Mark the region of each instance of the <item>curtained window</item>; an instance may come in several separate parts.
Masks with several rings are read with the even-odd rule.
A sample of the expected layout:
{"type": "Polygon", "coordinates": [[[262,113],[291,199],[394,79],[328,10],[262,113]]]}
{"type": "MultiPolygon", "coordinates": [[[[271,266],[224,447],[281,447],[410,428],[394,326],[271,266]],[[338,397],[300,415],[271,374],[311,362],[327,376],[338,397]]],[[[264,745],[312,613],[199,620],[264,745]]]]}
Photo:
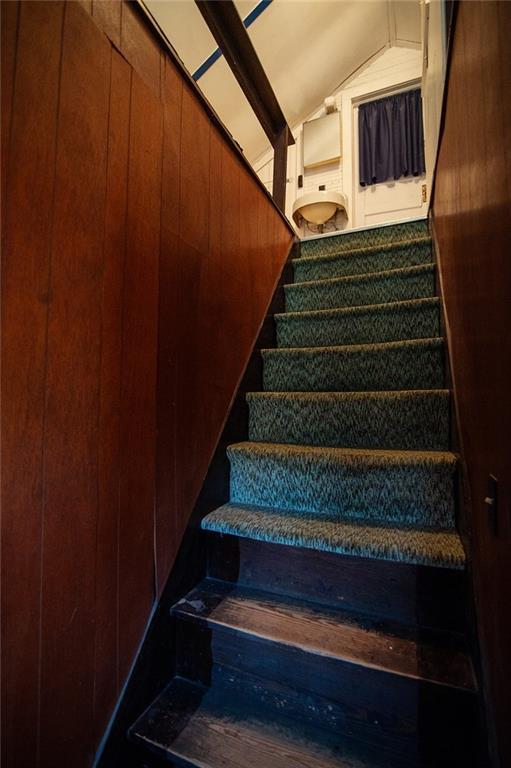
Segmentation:
{"type": "Polygon", "coordinates": [[[425,173],[421,91],[417,89],[363,104],[359,108],[359,173],[360,185],[364,186],[409,176],[417,176],[425,173]]]}

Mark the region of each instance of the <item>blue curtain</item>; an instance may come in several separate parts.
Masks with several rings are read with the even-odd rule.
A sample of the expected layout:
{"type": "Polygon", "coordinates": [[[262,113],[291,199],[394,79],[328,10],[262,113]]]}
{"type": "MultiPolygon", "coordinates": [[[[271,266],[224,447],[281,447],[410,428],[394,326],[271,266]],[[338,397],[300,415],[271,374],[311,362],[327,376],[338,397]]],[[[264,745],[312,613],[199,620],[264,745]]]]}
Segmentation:
{"type": "Polygon", "coordinates": [[[417,89],[363,104],[359,108],[359,177],[361,187],[403,177],[422,175],[425,171],[421,91],[417,89]]]}

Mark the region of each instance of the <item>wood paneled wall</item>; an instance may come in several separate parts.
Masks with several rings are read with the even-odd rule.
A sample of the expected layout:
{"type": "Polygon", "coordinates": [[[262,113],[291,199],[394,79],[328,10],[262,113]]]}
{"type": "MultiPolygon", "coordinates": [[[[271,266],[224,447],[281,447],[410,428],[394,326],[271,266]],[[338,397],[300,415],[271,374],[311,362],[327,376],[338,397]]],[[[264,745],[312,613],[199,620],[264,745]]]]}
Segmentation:
{"type": "Polygon", "coordinates": [[[201,100],[130,4],[117,2],[35,2],[2,2],[2,51],[3,483],[3,751],[6,766],[89,766],[141,641],[151,611],[167,577],[243,370],[293,239],[292,232],[228,140],[211,121],[201,100]]]}
{"type": "Polygon", "coordinates": [[[511,265],[510,236],[511,194],[511,61],[509,50],[511,35],[511,4],[504,2],[464,2],[459,3],[449,74],[444,128],[440,147],[433,204],[434,224],[450,340],[451,360],[462,443],[470,495],[467,507],[472,570],[488,708],[488,723],[495,748],[495,765],[511,766],[511,732],[508,726],[511,714],[511,265]],[[492,532],[489,509],[485,503],[490,473],[498,477],[498,535],[492,532]]]}

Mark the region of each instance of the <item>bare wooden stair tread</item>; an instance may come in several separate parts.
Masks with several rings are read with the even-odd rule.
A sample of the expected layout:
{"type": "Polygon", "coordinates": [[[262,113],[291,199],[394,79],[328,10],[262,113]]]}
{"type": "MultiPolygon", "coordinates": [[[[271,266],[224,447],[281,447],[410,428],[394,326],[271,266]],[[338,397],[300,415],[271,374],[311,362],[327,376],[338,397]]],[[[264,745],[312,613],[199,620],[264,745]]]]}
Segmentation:
{"type": "Polygon", "coordinates": [[[474,676],[470,660],[461,637],[449,633],[406,629],[323,606],[248,588],[207,579],[174,606],[173,613],[181,618],[204,623],[210,628],[221,627],[299,649],[303,651],[426,682],[430,682],[474,691],[474,676]]]}
{"type": "Polygon", "coordinates": [[[211,688],[177,677],[171,683],[130,729],[129,738],[176,765],[206,768],[392,768],[387,762],[362,761],[352,756],[353,747],[350,740],[302,723],[298,726],[289,719],[272,709],[246,702],[243,698],[219,686],[211,688]]]}

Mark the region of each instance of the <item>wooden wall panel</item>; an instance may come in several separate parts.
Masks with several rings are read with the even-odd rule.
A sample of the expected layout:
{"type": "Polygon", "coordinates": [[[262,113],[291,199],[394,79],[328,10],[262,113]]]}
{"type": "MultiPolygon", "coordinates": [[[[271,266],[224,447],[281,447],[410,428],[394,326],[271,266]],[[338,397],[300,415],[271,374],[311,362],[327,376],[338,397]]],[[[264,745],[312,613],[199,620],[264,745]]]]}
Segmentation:
{"type": "Polygon", "coordinates": [[[121,17],[120,46],[122,53],[148,86],[159,98],[161,85],[160,70],[160,47],[141,18],[133,3],[127,2],[121,2],[121,17]]]}
{"type": "Polygon", "coordinates": [[[180,174],[179,230],[181,239],[202,254],[207,253],[209,241],[209,207],[208,203],[210,194],[209,161],[210,122],[196,98],[189,88],[184,86],[182,98],[182,120],[180,174]],[[206,200],[206,205],[200,202],[206,200]]]}
{"type": "Polygon", "coordinates": [[[2,10],[1,27],[2,42],[1,49],[1,131],[3,139],[2,144],[1,162],[2,166],[1,172],[2,184],[2,205],[5,201],[6,186],[10,141],[10,135],[12,108],[12,102],[14,87],[15,63],[18,31],[19,9],[19,4],[16,0],[8,4],[6,2],[2,10]]]}
{"type": "Polygon", "coordinates": [[[463,453],[467,470],[469,498],[465,509],[488,707],[488,724],[493,737],[495,765],[511,765],[511,736],[508,725],[511,708],[511,620],[510,616],[511,594],[510,562],[511,540],[511,401],[509,394],[511,375],[510,295],[511,291],[511,261],[509,257],[509,213],[511,209],[511,153],[509,148],[511,131],[511,61],[508,38],[511,33],[511,6],[504,2],[461,2],[458,10],[448,82],[444,130],[441,140],[433,203],[434,223],[450,344],[451,358],[463,453]],[[493,534],[488,509],[485,503],[490,473],[499,478],[498,535],[493,534]]]}
{"type": "Polygon", "coordinates": [[[98,499],[96,557],[95,628],[94,659],[94,718],[96,738],[100,738],[107,720],[116,700],[119,686],[118,652],[119,636],[118,613],[118,542],[120,515],[119,477],[120,473],[120,406],[122,351],[122,330],[126,233],[126,219],[131,90],[131,69],[119,53],[111,47],[111,67],[107,178],[104,217],[104,260],[101,297],[101,353],[98,460],[98,499]]]}
{"type": "Polygon", "coordinates": [[[2,147],[4,188],[2,242],[3,533],[3,757],[8,766],[90,766],[143,636],[152,610],[170,571],[233,397],[294,235],[220,130],[210,122],[208,111],[174,62],[161,49],[132,4],[89,2],[2,4],[2,147]]]}
{"type": "Polygon", "coordinates": [[[121,43],[121,0],[92,0],[92,14],[96,23],[109,39],[119,48],[121,43]]]}
{"type": "Polygon", "coordinates": [[[161,187],[162,116],[159,102],[137,74],[132,74],[127,224],[127,239],[124,286],[122,378],[121,383],[121,450],[119,570],[120,678],[125,679],[142,636],[154,597],[154,529],[156,468],[156,390],[158,323],[158,288],[161,187]]]}
{"type": "Polygon", "coordinates": [[[51,246],[50,304],[47,329],[43,480],[43,505],[41,629],[40,763],[72,764],[77,754],[92,757],[92,732],[96,527],[98,475],[97,470],[100,356],[101,352],[101,295],[103,222],[106,176],[110,66],[110,46],[100,37],[78,3],[69,3],[66,8],[63,37],[51,246]],[[78,695],[70,696],[70,680],[78,695]]]}
{"type": "MultiPolygon", "coordinates": [[[[226,345],[225,330],[223,323],[222,294],[221,282],[229,280],[229,271],[221,271],[224,264],[222,257],[222,223],[223,199],[220,193],[222,182],[222,158],[223,144],[216,130],[212,128],[210,138],[210,148],[209,181],[210,189],[218,191],[209,197],[209,241],[208,254],[202,269],[199,302],[202,309],[198,318],[200,324],[198,332],[199,338],[207,338],[210,350],[217,350],[226,345]]],[[[204,434],[209,435],[215,434],[217,414],[225,410],[221,381],[223,366],[216,361],[209,369],[209,391],[208,404],[199,404],[200,412],[198,416],[204,426],[204,434]]]]}
{"type": "Polygon", "coordinates": [[[178,517],[178,534],[183,530],[189,515],[188,500],[194,495],[197,479],[202,470],[201,458],[202,451],[198,444],[208,437],[197,433],[197,425],[203,405],[201,401],[201,355],[197,354],[198,346],[203,345],[203,353],[208,354],[208,338],[200,338],[201,322],[205,308],[201,301],[201,286],[209,249],[210,145],[211,123],[188,86],[183,87],[180,169],[179,227],[179,242],[176,269],[176,284],[178,288],[176,299],[176,373],[187,369],[187,376],[177,375],[176,385],[175,438],[176,461],[181,470],[176,474],[176,505],[178,517]]]}
{"type": "Polygon", "coordinates": [[[179,220],[182,102],[183,82],[179,74],[170,61],[166,59],[163,80],[162,96],[163,110],[163,131],[159,294],[159,326],[166,331],[159,336],[157,406],[158,412],[156,531],[156,562],[158,595],[162,591],[168,573],[177,551],[177,536],[175,471],[176,353],[175,337],[176,317],[177,280],[176,264],[179,242],[179,220]]]}
{"type": "Polygon", "coordinates": [[[4,56],[10,50],[10,64],[5,69],[13,73],[16,66],[12,103],[10,159],[3,202],[2,247],[2,561],[6,578],[2,578],[2,762],[12,760],[11,765],[22,768],[31,764],[37,749],[41,580],[42,478],[46,351],[46,330],[49,296],[50,207],[47,202],[53,197],[60,51],[63,5],[36,2],[21,4],[16,52],[3,35],[10,35],[11,23],[3,21],[12,11],[10,4],[2,4],[2,45],[4,56]]]}

